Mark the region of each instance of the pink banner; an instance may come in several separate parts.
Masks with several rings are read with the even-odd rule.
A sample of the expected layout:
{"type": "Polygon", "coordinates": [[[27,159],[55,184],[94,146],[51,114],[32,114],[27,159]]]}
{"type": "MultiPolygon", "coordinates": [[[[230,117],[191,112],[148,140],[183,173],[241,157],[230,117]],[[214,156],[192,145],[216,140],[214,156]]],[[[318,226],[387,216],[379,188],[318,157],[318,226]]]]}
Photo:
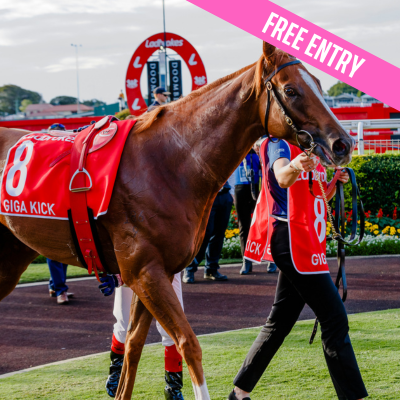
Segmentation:
{"type": "Polygon", "coordinates": [[[301,60],[342,81],[399,110],[400,110],[400,69],[322,28],[267,0],[187,0],[190,2],[253,35],[295,56],[301,60]]]}

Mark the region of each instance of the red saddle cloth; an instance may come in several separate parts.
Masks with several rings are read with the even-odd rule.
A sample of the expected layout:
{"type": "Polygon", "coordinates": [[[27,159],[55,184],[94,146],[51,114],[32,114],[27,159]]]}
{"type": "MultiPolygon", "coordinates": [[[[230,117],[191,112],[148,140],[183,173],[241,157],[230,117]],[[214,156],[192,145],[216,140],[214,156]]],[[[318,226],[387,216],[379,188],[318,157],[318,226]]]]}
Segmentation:
{"type": "Polygon", "coordinates": [[[107,213],[118,168],[124,145],[128,135],[136,121],[132,120],[111,122],[104,120],[104,126],[100,128],[89,145],[89,152],[84,167],[86,172],[72,182],[70,167],[71,152],[74,142],[87,137],[92,130],[93,125],[75,135],[63,134],[59,132],[41,133],[31,133],[23,137],[9,150],[1,181],[0,214],[26,217],[68,220],[68,211],[71,207],[70,200],[70,188],[74,189],[75,183],[81,183],[84,175],[84,185],[91,188],[86,192],[87,206],[92,209],[94,218],[107,213]]]}

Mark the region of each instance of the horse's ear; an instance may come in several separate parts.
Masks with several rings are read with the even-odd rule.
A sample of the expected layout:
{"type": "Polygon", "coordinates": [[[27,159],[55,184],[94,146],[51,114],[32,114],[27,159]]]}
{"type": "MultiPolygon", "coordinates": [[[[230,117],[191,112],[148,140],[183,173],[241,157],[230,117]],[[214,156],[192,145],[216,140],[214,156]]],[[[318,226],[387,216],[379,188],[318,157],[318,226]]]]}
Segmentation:
{"type": "Polygon", "coordinates": [[[263,54],[267,62],[272,57],[275,52],[276,47],[264,41],[263,44],[263,54]]]}

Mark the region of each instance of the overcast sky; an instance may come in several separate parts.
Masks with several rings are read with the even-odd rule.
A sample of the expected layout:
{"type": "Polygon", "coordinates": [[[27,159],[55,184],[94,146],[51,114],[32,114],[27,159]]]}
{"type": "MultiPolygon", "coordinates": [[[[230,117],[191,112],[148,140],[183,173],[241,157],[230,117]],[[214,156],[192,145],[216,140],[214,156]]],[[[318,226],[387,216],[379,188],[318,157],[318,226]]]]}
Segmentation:
{"type": "MultiPolygon", "coordinates": [[[[126,71],[130,58],[139,44],[149,36],[162,31],[162,0],[0,0],[0,85],[13,84],[42,93],[46,102],[58,95],[76,96],[76,79],[75,50],[70,43],[83,44],[80,50],[80,99],[98,98],[109,103],[115,102],[120,91],[124,86],[126,71]]],[[[281,0],[276,3],[385,60],[400,68],[400,0],[281,0]]],[[[230,73],[256,61],[261,54],[261,40],[183,0],[166,0],[166,30],[184,37],[196,47],[205,65],[209,82],[230,73]]],[[[310,66],[310,71],[321,79],[325,91],[337,80],[310,66]]],[[[190,84],[186,80],[183,92],[188,93],[190,84]]],[[[379,70],[376,75],[370,79],[379,79],[379,70]]]]}

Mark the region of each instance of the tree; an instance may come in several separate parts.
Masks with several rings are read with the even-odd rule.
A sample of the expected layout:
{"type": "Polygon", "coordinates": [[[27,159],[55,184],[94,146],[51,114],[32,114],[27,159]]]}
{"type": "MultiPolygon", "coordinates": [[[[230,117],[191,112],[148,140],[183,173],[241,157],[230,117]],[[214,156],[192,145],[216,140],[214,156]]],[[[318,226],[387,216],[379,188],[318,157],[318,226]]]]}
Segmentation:
{"type": "Polygon", "coordinates": [[[131,115],[130,111],[129,109],[125,109],[119,112],[120,113],[115,114],[116,117],[121,120],[125,120],[127,117],[131,115]]]}
{"type": "Polygon", "coordinates": [[[21,106],[20,105],[19,109],[21,112],[25,112],[25,111],[28,106],[28,105],[32,104],[32,101],[28,99],[24,99],[23,101],[22,99],[21,106]]]}
{"type": "Polygon", "coordinates": [[[90,99],[92,100],[87,100],[83,101],[83,104],[90,107],[95,107],[102,106],[106,105],[106,103],[100,100],[96,99],[90,99]]]}
{"type": "Polygon", "coordinates": [[[32,104],[37,104],[42,101],[42,97],[39,93],[27,90],[15,85],[5,85],[0,88],[0,113],[4,115],[17,113],[21,104],[22,100],[30,100],[32,104]]]}
{"type": "Polygon", "coordinates": [[[52,99],[51,98],[50,104],[55,105],[66,105],[77,104],[77,98],[69,96],[58,96],[52,99]]]}
{"type": "Polygon", "coordinates": [[[329,90],[328,88],[328,95],[334,97],[339,95],[345,93],[353,94],[359,97],[364,94],[364,93],[353,87],[343,82],[339,81],[337,83],[333,85],[329,90]]]}

